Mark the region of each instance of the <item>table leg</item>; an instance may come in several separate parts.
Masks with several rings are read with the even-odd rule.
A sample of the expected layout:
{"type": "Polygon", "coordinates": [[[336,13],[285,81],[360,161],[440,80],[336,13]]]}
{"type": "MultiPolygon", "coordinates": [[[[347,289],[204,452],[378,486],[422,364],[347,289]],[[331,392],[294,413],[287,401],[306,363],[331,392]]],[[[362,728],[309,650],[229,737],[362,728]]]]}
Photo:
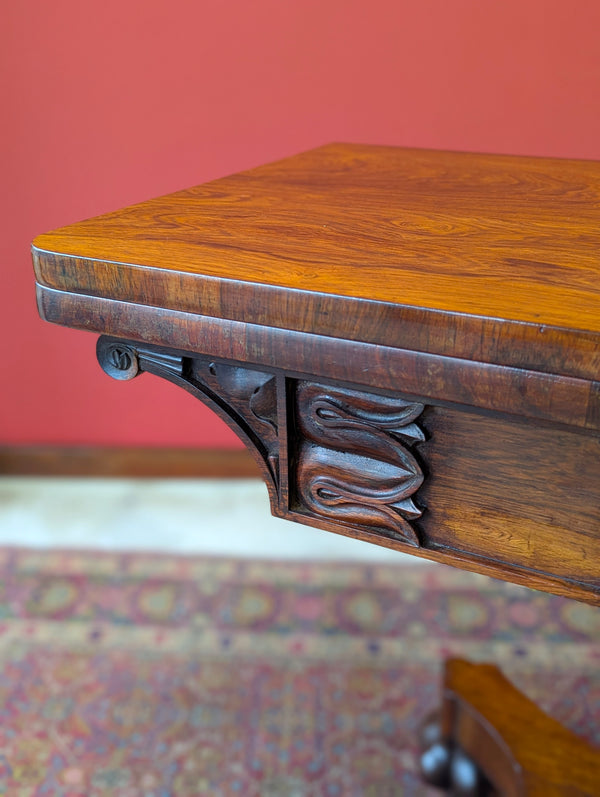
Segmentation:
{"type": "Polygon", "coordinates": [[[442,706],[438,715],[425,723],[422,735],[424,749],[421,758],[421,769],[425,780],[454,794],[472,797],[482,795],[549,797],[556,795],[598,795],[600,791],[600,753],[546,714],[510,683],[496,666],[489,664],[475,664],[459,659],[449,659],[445,665],[442,706]]]}

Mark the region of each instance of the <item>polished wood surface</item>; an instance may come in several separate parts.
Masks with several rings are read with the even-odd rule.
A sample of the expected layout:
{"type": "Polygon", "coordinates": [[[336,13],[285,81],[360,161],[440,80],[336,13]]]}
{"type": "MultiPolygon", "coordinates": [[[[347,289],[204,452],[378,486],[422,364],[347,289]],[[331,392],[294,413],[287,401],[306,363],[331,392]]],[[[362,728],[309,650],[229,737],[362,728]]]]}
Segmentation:
{"type": "Polygon", "coordinates": [[[600,791],[600,752],[545,713],[507,680],[498,668],[490,664],[477,664],[459,659],[449,659],[445,665],[442,708],[438,719],[424,730],[425,749],[421,761],[424,773],[431,782],[447,789],[454,787],[453,794],[486,795],[492,794],[498,797],[558,797],[562,795],[595,797],[600,791]],[[475,764],[480,773],[473,772],[470,762],[475,764]]]}
{"type": "Polygon", "coordinates": [[[422,396],[434,401],[449,401],[482,409],[514,413],[543,421],[552,421],[596,430],[600,429],[600,383],[595,380],[563,376],[534,369],[506,367],[477,360],[443,356],[397,346],[368,344],[352,339],[310,334],[210,316],[199,315],[117,301],[84,294],[58,291],[38,285],[38,305],[41,316],[51,322],[85,330],[182,349],[230,360],[248,361],[267,368],[279,367],[285,362],[289,370],[384,390],[397,390],[401,384],[403,392],[422,396]]]}
{"type": "Polygon", "coordinates": [[[600,163],[332,145],[283,161],[39,236],[33,246],[40,314],[49,321],[102,334],[97,355],[107,374],[122,380],[146,372],[168,379],[211,406],[238,434],[254,456],[269,489],[272,511],[279,516],[593,603],[600,598],[600,163]]]}
{"type": "Polygon", "coordinates": [[[440,152],[383,147],[333,144],[272,164],[73,225],[35,238],[34,251],[38,281],[46,287],[162,308],[485,361],[587,377],[597,375],[600,364],[600,263],[600,163],[440,152]]]}

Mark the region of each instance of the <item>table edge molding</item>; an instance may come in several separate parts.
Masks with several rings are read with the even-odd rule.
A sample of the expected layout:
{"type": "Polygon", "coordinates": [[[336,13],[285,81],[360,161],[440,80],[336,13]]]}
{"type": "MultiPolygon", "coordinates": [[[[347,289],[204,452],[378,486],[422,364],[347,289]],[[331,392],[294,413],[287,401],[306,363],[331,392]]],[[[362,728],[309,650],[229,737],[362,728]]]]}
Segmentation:
{"type": "Polygon", "coordinates": [[[111,336],[210,356],[216,359],[241,362],[251,366],[282,370],[283,361],[287,373],[346,383],[384,393],[397,391],[400,384],[406,397],[457,405],[495,413],[507,413],[540,422],[557,423],[587,431],[600,431],[600,383],[588,380],[393,347],[325,336],[136,304],[47,288],[37,283],[36,288],[40,316],[49,322],[111,336]]]}

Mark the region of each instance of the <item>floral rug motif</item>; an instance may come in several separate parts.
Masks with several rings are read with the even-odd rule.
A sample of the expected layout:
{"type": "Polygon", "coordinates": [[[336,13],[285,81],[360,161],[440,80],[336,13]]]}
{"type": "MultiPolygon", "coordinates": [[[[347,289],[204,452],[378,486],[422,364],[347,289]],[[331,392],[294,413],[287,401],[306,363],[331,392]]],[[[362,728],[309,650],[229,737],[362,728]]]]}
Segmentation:
{"type": "Polygon", "coordinates": [[[293,563],[92,552],[48,552],[0,549],[0,795],[13,797],[194,797],[387,797],[438,794],[420,784],[416,763],[416,736],[421,718],[438,703],[441,662],[449,654],[496,662],[519,687],[561,722],[600,745],[600,615],[592,607],[439,565],[377,565],[293,563]]]}

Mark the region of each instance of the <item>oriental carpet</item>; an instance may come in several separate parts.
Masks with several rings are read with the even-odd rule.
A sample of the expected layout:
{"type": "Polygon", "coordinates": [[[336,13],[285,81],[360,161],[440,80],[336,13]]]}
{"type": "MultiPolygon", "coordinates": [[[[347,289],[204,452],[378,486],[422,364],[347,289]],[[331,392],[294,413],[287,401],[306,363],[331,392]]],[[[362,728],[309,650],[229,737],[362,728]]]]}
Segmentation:
{"type": "Polygon", "coordinates": [[[277,562],[151,555],[1,549],[0,554],[0,795],[11,797],[196,797],[203,794],[230,797],[388,797],[436,794],[420,785],[416,763],[418,723],[438,701],[441,659],[450,654],[497,662],[518,686],[564,724],[600,744],[600,613],[585,605],[437,565],[373,565],[277,562]]]}

